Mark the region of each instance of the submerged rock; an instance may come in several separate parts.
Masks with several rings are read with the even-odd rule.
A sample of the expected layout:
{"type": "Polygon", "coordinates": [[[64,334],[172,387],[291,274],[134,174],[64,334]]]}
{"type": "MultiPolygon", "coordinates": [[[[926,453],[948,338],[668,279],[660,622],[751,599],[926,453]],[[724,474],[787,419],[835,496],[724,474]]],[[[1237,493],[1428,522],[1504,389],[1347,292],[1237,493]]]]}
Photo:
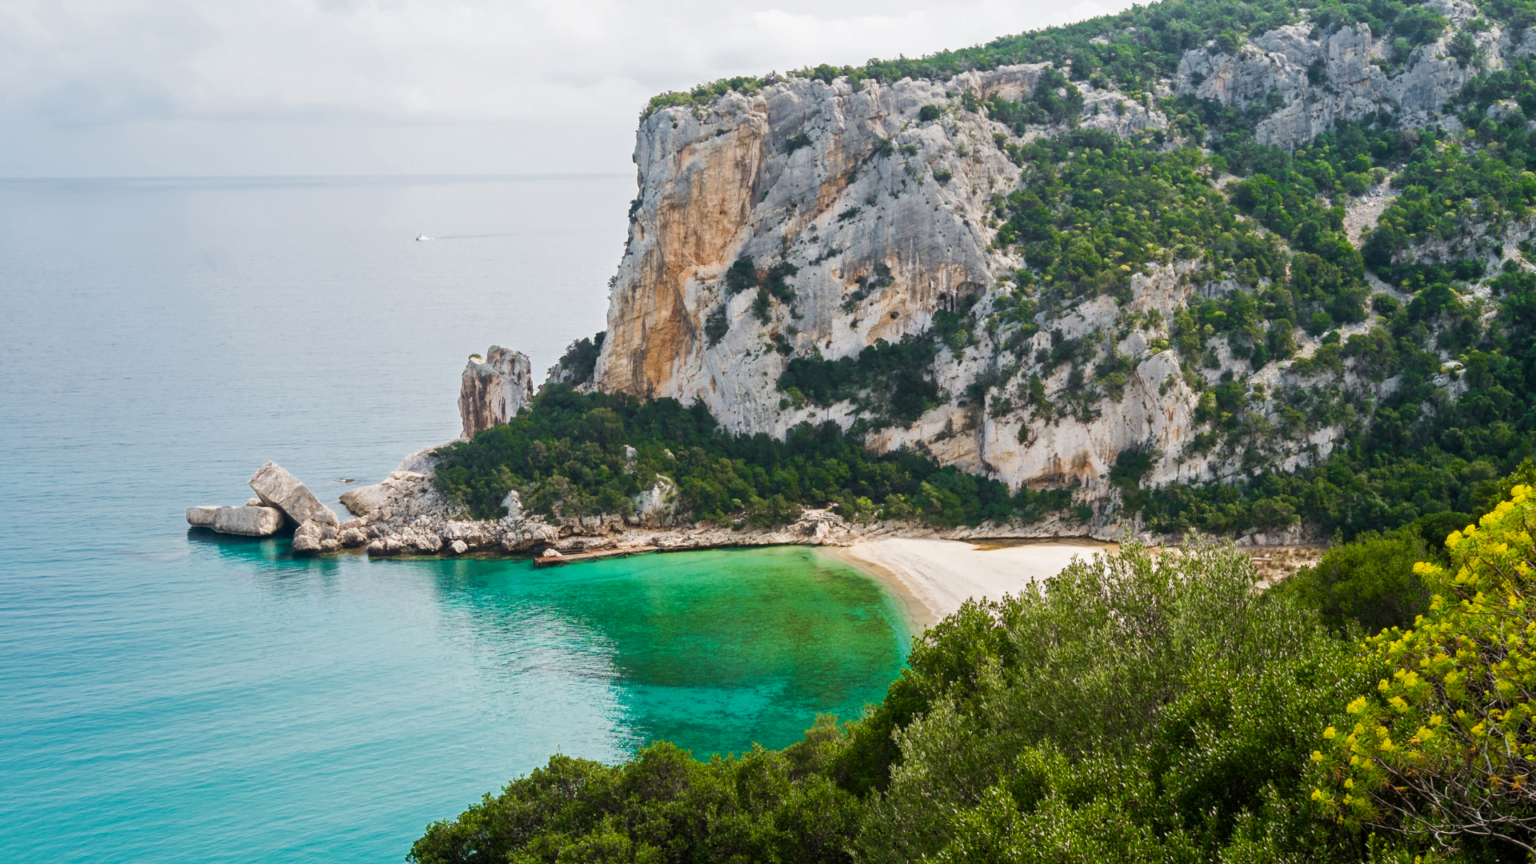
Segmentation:
{"type": "Polygon", "coordinates": [[[471,357],[463,373],[459,406],[463,428],[462,437],[470,440],[479,432],[510,420],[524,406],[530,403],[534,394],[530,359],[520,352],[494,345],[488,349],[486,358],[471,357]]]}

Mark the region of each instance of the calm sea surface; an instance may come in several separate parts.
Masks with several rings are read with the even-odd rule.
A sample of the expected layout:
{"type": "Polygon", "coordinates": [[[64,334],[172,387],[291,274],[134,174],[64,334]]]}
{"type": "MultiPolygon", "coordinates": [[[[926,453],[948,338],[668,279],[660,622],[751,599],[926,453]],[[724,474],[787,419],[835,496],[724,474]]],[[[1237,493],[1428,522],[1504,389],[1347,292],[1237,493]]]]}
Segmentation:
{"type": "Polygon", "coordinates": [[[458,380],[466,355],[496,343],[525,350],[542,371],[571,340],[603,328],[607,283],[622,250],[632,177],[436,180],[191,180],[0,182],[0,743],[0,857],[9,862],[398,862],[429,820],[446,817],[556,752],[611,761],[658,737],[704,753],[789,744],[820,710],[854,716],[898,671],[910,633],[895,600],[878,585],[810,549],[693,553],[536,571],[517,561],[291,560],[283,543],[188,533],[181,511],[192,503],[243,503],[246,477],[271,458],[333,502],[347,478],[376,483],[409,451],[455,437],[458,380]]]}

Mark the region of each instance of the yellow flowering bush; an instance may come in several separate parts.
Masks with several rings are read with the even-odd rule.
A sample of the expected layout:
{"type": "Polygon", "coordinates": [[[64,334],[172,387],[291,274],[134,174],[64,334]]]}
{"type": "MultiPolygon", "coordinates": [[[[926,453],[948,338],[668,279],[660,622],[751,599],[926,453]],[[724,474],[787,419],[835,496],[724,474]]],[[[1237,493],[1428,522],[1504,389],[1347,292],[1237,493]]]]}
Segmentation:
{"type": "Polygon", "coordinates": [[[1350,702],[1340,723],[1323,730],[1321,744],[1311,755],[1316,786],[1310,797],[1348,824],[1393,826],[1450,847],[1472,837],[1501,839],[1530,850],[1535,829],[1536,733],[1533,729],[1532,700],[1536,687],[1536,618],[1532,614],[1536,558],[1536,501],[1530,486],[1516,485],[1510,497],[1474,525],[1448,536],[1449,567],[1420,562],[1414,568],[1433,594],[1429,609],[1409,630],[1389,629],[1363,643],[1362,663],[1381,672],[1376,691],[1350,702]]]}

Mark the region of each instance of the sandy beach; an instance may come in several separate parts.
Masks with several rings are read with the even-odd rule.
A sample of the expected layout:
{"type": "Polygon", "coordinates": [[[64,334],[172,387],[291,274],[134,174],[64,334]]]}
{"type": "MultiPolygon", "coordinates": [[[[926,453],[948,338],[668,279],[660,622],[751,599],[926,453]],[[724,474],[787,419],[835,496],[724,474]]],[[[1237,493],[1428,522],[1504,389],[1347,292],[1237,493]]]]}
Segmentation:
{"type": "Polygon", "coordinates": [[[909,617],[920,629],[926,629],[960,608],[968,597],[998,599],[1059,572],[1076,557],[1090,558],[1097,552],[1115,551],[1115,545],[1083,540],[1008,541],[979,541],[975,543],[938,539],[884,538],[859,542],[835,552],[852,565],[891,585],[905,603],[909,617]]]}

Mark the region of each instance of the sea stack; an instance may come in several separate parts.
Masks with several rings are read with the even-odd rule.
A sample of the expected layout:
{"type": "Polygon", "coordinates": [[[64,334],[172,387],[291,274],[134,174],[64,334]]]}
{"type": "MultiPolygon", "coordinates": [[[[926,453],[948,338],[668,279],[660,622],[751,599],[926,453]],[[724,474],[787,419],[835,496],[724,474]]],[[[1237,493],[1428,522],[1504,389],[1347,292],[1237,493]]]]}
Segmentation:
{"type": "Polygon", "coordinates": [[[520,352],[494,345],[488,349],[485,359],[472,354],[463,373],[459,406],[462,423],[462,439],[471,439],[480,432],[493,426],[506,423],[524,406],[530,403],[534,394],[530,359],[520,352]]]}

